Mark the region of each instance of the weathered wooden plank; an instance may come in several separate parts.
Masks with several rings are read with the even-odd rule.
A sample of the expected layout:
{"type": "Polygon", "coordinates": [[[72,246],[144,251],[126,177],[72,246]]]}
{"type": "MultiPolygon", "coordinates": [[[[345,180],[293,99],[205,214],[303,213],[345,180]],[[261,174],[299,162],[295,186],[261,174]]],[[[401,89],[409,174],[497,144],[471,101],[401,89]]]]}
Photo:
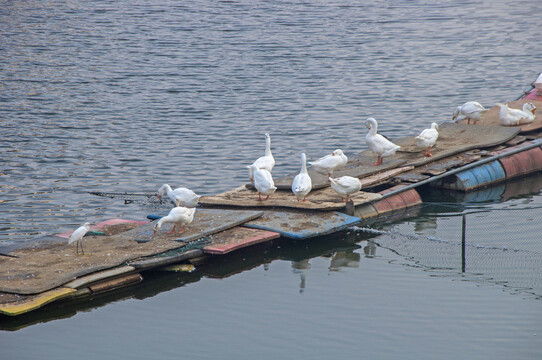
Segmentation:
{"type": "Polygon", "coordinates": [[[407,174],[402,174],[396,177],[403,182],[416,183],[420,181],[428,179],[431,176],[427,175],[424,175],[416,173],[405,173],[407,174]]]}
{"type": "Polygon", "coordinates": [[[260,218],[244,224],[248,227],[276,232],[286,237],[296,239],[304,239],[324,235],[344,229],[349,226],[360,221],[360,218],[351,216],[337,212],[322,212],[314,213],[287,211],[276,211],[272,212],[267,212],[260,218]]]}
{"type": "MultiPolygon", "coordinates": [[[[519,133],[520,129],[496,126],[490,127],[477,127],[473,125],[450,123],[442,123],[439,129],[439,138],[432,150],[432,157],[424,157],[424,150],[416,145],[415,136],[419,134],[394,140],[401,148],[393,157],[385,158],[383,164],[376,166],[370,165],[375,161],[375,157],[370,150],[363,151],[356,155],[347,155],[349,159],[348,164],[343,168],[334,172],[333,177],[347,175],[362,178],[381,172],[399,167],[403,165],[416,167],[475,148],[482,148],[494,146],[506,142],[519,133]]],[[[330,186],[326,176],[308,169],[312,179],[314,189],[330,186]]],[[[275,185],[280,189],[289,189],[293,178],[298,173],[293,173],[275,180],[275,185]]]]}
{"type": "Polygon", "coordinates": [[[96,294],[105,292],[113,290],[119,288],[135,284],[140,282],[144,278],[138,273],[133,273],[135,274],[130,274],[101,282],[88,286],[92,292],[96,294]]]}
{"type": "MultiPolygon", "coordinates": [[[[205,205],[214,205],[244,207],[273,208],[279,207],[297,209],[330,211],[333,210],[341,210],[345,208],[345,203],[337,193],[330,188],[327,188],[313,191],[307,196],[306,201],[298,201],[291,191],[277,191],[267,200],[259,201],[257,192],[242,186],[232,190],[218,195],[200,198],[200,204],[205,205]]],[[[378,199],[381,195],[362,191],[360,191],[350,196],[356,206],[368,202],[378,199]]]]}
{"type": "MultiPolygon", "coordinates": [[[[346,175],[355,177],[362,178],[388,170],[397,168],[403,165],[407,160],[396,157],[388,158],[385,159],[383,164],[376,166],[370,165],[377,160],[370,151],[365,151],[351,156],[346,166],[334,172],[332,176],[333,178],[344,176],[346,175]]],[[[322,174],[315,171],[309,167],[308,172],[311,177],[313,189],[321,189],[329,186],[329,182],[326,174],[322,174]]],[[[290,190],[293,179],[299,172],[296,172],[283,177],[278,178],[274,181],[276,188],[284,190],[290,190]]],[[[251,188],[252,184],[247,184],[247,187],[251,188]]]]}
{"type": "Polygon", "coordinates": [[[228,253],[235,250],[271,240],[280,237],[279,233],[268,231],[244,227],[237,227],[212,235],[211,238],[211,244],[204,246],[204,252],[207,253],[220,255],[228,253]]]}
{"type": "Polygon", "coordinates": [[[75,289],[106,279],[112,278],[120,275],[135,271],[135,268],[132,266],[123,266],[120,267],[95,273],[78,278],[65,284],[64,283],[64,287],[75,289]]]}
{"type": "Polygon", "coordinates": [[[423,150],[416,146],[415,137],[408,137],[399,139],[395,142],[402,147],[397,153],[397,157],[406,159],[406,164],[417,167],[464,152],[474,149],[486,148],[504,143],[511,139],[519,133],[520,129],[518,128],[503,127],[497,126],[490,127],[451,123],[444,123],[439,126],[439,137],[435,145],[431,151],[432,157],[423,157],[423,150]]]}
{"type": "Polygon", "coordinates": [[[191,259],[202,255],[204,250],[198,249],[193,249],[182,253],[169,256],[161,257],[157,257],[130,262],[130,266],[132,266],[138,271],[161,267],[177,263],[191,259]]]}

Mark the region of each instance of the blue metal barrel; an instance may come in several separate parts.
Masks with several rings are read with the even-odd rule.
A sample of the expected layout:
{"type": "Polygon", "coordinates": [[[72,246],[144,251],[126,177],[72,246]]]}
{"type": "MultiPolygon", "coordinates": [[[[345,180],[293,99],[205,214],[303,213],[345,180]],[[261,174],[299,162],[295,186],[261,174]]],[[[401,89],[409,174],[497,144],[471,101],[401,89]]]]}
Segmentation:
{"type": "Polygon", "coordinates": [[[467,191],[497,183],[506,179],[506,174],[504,169],[499,161],[495,159],[495,161],[452,175],[436,182],[432,185],[436,187],[467,192],[467,191]]]}

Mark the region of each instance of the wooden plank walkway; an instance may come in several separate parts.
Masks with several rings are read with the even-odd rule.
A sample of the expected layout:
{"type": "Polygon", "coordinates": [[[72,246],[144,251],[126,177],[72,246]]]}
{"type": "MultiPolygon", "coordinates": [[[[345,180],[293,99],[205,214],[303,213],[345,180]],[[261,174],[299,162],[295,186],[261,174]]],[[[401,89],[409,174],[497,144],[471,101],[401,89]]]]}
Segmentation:
{"type": "MultiPolygon", "coordinates": [[[[327,188],[313,191],[307,196],[306,201],[297,201],[292,192],[284,191],[277,191],[267,200],[259,200],[257,192],[251,189],[247,189],[244,185],[235,189],[213,196],[204,197],[200,198],[200,205],[229,206],[248,208],[287,208],[309,210],[318,210],[322,211],[341,210],[345,208],[345,202],[341,200],[340,195],[330,188],[327,188]]],[[[379,194],[370,193],[361,191],[351,196],[354,205],[358,205],[381,198],[379,194]]]]}
{"type": "MultiPolygon", "coordinates": [[[[393,157],[385,158],[383,164],[376,166],[371,165],[376,159],[370,150],[363,151],[356,155],[347,155],[349,159],[347,165],[333,173],[333,178],[345,175],[361,178],[391,170],[403,166],[420,166],[472,149],[491,147],[505,142],[511,139],[519,133],[519,128],[502,127],[498,126],[490,127],[482,127],[470,125],[451,123],[442,123],[439,130],[439,138],[435,146],[432,150],[432,157],[424,157],[424,150],[415,145],[415,137],[419,134],[394,140],[394,142],[402,147],[393,157]]],[[[326,176],[313,171],[309,166],[309,171],[313,184],[313,189],[328,187],[329,183],[326,176]]],[[[275,179],[275,186],[280,189],[289,190],[293,179],[297,173],[293,173],[286,176],[275,179]]]]}
{"type": "Polygon", "coordinates": [[[113,268],[135,259],[152,256],[174,249],[183,247],[188,240],[200,238],[238,225],[263,215],[260,211],[251,211],[212,209],[198,209],[194,220],[182,235],[176,234],[167,234],[164,228],[151,240],[154,224],[150,223],[116,235],[106,236],[92,236],[84,238],[85,255],[75,255],[75,246],[68,246],[67,243],[53,242],[40,247],[20,249],[10,253],[18,257],[0,257],[0,287],[1,292],[20,294],[37,294],[57,287],[88,274],[113,268]],[[136,242],[137,238],[145,238],[146,242],[136,242]]]}

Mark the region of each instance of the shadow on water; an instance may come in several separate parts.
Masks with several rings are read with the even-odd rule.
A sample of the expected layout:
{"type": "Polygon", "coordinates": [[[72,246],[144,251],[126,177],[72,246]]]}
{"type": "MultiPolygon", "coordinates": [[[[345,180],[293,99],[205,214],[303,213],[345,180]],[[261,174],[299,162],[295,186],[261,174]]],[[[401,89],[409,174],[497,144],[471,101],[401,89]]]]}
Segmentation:
{"type": "MultiPolygon", "coordinates": [[[[203,278],[226,278],[262,266],[265,271],[269,268],[269,264],[276,260],[290,261],[293,272],[300,275],[299,291],[303,294],[305,287],[305,275],[311,268],[310,259],[321,257],[329,259],[329,271],[337,271],[346,267],[357,267],[363,255],[369,258],[375,257],[379,247],[389,250],[423,268],[433,270],[448,271],[442,276],[453,276],[470,270],[483,275],[491,275],[477,268],[469,259],[465,260],[465,239],[461,242],[461,233],[454,235],[454,241],[447,241],[431,235],[437,233],[438,227],[437,220],[451,216],[459,218],[465,212],[474,209],[481,209],[488,205],[499,204],[518,199],[529,201],[542,190],[542,176],[533,175],[471,193],[453,192],[430,188],[425,188],[420,191],[424,200],[424,206],[366,222],[359,226],[335,234],[303,241],[298,241],[282,238],[236,251],[226,255],[209,257],[205,263],[198,265],[194,271],[188,272],[147,271],[143,273],[143,281],[139,284],[108,293],[72,300],[61,301],[47,305],[36,311],[16,317],[0,316],[0,329],[14,331],[25,327],[58,319],[69,318],[80,312],[86,312],[112,303],[130,299],[143,299],[196,282],[203,278]],[[423,236],[409,235],[387,230],[397,226],[402,226],[413,223],[414,234],[423,234],[423,236]],[[417,243],[419,247],[413,252],[412,245],[422,237],[429,241],[417,243]],[[452,254],[446,252],[445,247],[455,245],[452,254]],[[445,257],[451,257],[451,263],[446,262],[445,257]],[[391,241],[381,236],[386,236],[395,240],[391,241]]],[[[405,262],[405,266],[413,266],[411,262],[405,262]]],[[[499,283],[497,276],[492,283],[499,283]]],[[[508,283],[500,283],[506,287],[508,283]]]]}

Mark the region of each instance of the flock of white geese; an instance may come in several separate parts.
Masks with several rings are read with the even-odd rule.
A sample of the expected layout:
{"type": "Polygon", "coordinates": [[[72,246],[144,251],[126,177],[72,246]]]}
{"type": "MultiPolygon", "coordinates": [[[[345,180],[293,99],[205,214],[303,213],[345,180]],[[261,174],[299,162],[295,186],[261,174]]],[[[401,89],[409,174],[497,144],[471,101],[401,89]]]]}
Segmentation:
{"type": "MultiPolygon", "coordinates": [[[[191,190],[184,187],[173,189],[167,184],[163,184],[156,194],[160,200],[165,193],[175,205],[167,216],[160,218],[154,227],[154,236],[166,222],[174,225],[170,233],[183,233],[186,226],[193,221],[196,207],[200,197],[191,190]]],[[[337,149],[330,154],[309,163],[315,171],[327,175],[332,189],[341,196],[341,201],[350,201],[350,195],[361,190],[361,182],[358,178],[349,176],[331,177],[334,171],[345,166],[348,162],[348,158],[341,149],[337,149]]],[[[260,157],[247,167],[249,171],[249,178],[257,191],[259,201],[265,201],[277,190],[271,174],[275,161],[271,151],[271,136],[265,133],[266,146],[264,156],[260,157]]],[[[368,118],[365,122],[368,132],[365,139],[368,148],[378,158],[372,165],[377,166],[383,163],[383,158],[392,156],[401,148],[382,135],[378,133],[378,122],[373,118],[368,118]]],[[[499,116],[502,124],[506,126],[512,126],[530,123],[534,121],[536,107],[531,103],[524,104],[523,109],[511,109],[505,104],[498,103],[500,110],[499,116]]],[[[297,201],[306,201],[306,197],[312,191],[312,181],[307,169],[306,154],[301,153],[301,170],[293,179],[291,189],[297,201]]],[[[452,120],[456,119],[460,114],[466,117],[468,125],[472,119],[474,124],[481,119],[488,110],[476,101],[470,101],[454,109],[452,120]]],[[[431,157],[430,151],[437,141],[439,128],[437,123],[433,122],[430,128],[424,129],[415,139],[417,146],[425,150],[424,156],[431,157]]],[[[76,251],[78,255],[79,244],[83,255],[82,239],[90,229],[90,223],[87,222],[73,232],[68,243],[77,242],[76,251]]]]}

